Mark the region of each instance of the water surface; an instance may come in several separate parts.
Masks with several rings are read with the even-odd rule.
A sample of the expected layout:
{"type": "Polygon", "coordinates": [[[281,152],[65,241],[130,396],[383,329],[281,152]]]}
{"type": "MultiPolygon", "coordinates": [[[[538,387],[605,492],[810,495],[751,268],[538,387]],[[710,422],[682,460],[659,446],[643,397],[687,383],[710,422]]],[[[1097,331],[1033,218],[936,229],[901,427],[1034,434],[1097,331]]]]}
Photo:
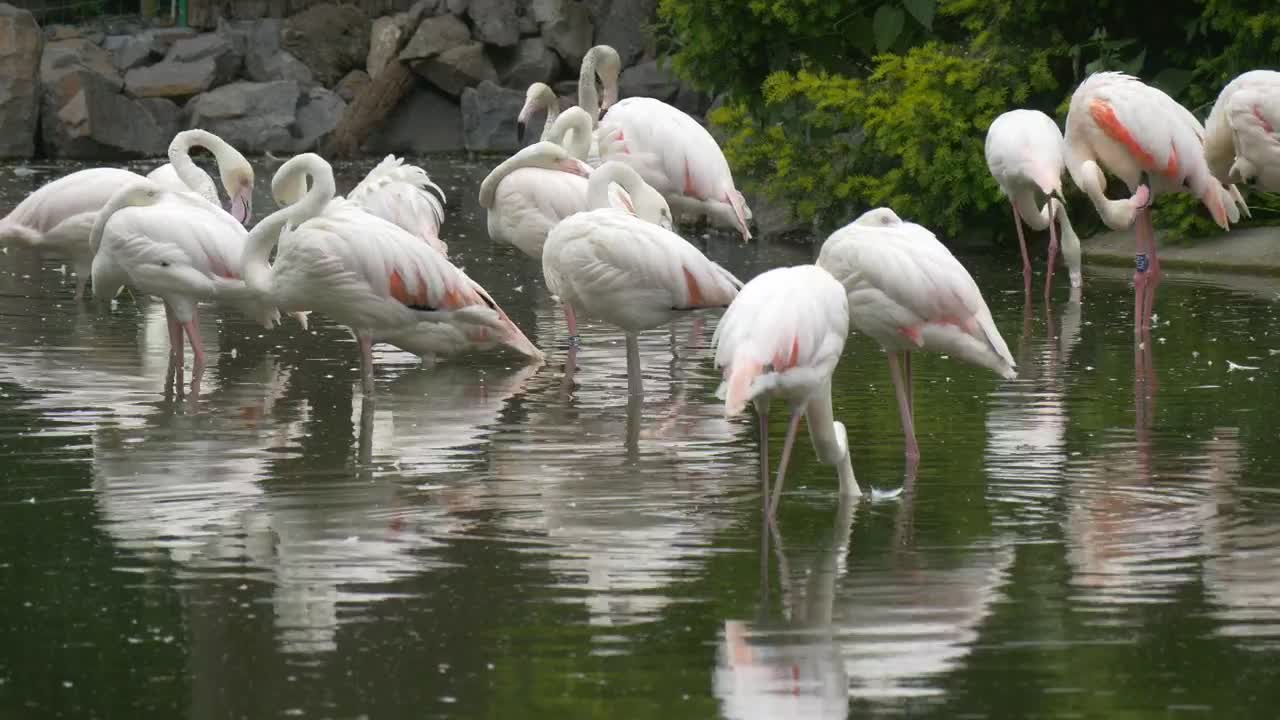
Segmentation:
{"type": "MultiPolygon", "coordinates": [[[[836,413],[848,428],[862,487],[905,488],[896,501],[840,503],[834,475],[801,439],[775,529],[762,522],[753,417],[723,418],[709,346],[717,317],[683,319],[669,332],[643,335],[644,402],[628,402],[622,336],[587,323],[572,378],[566,375],[565,327],[533,261],[489,241],[474,196],[485,165],[447,156],[426,162],[450,195],[445,235],[452,254],[551,356],[541,369],[497,353],[443,361],[431,369],[393,348],[378,348],[375,398],[360,396],[356,344],[344,330],[317,317],[309,333],[289,322],[273,332],[214,308],[201,314],[210,363],[198,395],[166,389],[167,336],[160,304],[123,295],[111,308],[75,303],[60,261],[12,251],[0,257],[0,618],[0,717],[270,718],[522,717],[733,718],[1273,717],[1280,689],[1280,476],[1277,472],[1277,290],[1269,280],[1173,275],[1160,289],[1148,381],[1136,383],[1131,291],[1124,271],[1087,267],[1083,301],[1024,304],[1012,257],[966,259],[1023,371],[1013,382],[936,355],[916,360],[917,425],[924,461],[908,474],[885,356],[865,338],[851,338],[836,377],[836,413]]],[[[746,279],[768,268],[811,260],[813,250],[690,234],[696,245],[746,279]]],[[[0,167],[0,212],[70,166],[0,167]]],[[[340,168],[339,188],[350,188],[372,163],[340,168]]],[[[775,411],[772,444],[775,464],[786,419],[775,411]]],[[[255,204],[260,216],[274,207],[264,192],[255,204]]],[[[275,166],[259,165],[260,191],[275,166]]]]}

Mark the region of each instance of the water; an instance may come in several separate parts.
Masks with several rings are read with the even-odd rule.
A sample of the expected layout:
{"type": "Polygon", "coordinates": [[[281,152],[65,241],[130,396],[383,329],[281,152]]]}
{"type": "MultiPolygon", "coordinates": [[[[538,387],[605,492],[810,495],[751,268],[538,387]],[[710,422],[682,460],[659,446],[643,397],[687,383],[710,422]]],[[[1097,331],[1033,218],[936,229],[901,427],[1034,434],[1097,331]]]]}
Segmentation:
{"type": "MultiPolygon", "coordinates": [[[[775,530],[762,523],[753,418],[723,419],[708,347],[716,318],[676,324],[677,356],[665,331],[642,337],[645,401],[628,404],[622,336],[598,325],[587,326],[573,382],[566,382],[563,320],[542,286],[538,264],[488,241],[473,196],[485,169],[457,158],[428,164],[450,194],[449,249],[552,357],[537,371],[499,354],[443,362],[431,370],[391,348],[378,351],[375,402],[360,400],[356,345],[345,331],[319,319],[306,334],[292,323],[270,333],[232,314],[202,314],[210,364],[198,396],[165,390],[166,334],[160,305],[124,296],[110,313],[75,304],[58,261],[10,253],[0,258],[0,618],[0,717],[270,718],[525,717],[709,718],[928,717],[1274,717],[1280,640],[1280,477],[1277,473],[1277,282],[1175,275],[1161,286],[1152,345],[1153,385],[1137,384],[1126,272],[1087,267],[1084,301],[1023,306],[1013,261],[966,258],[1023,370],[1016,382],[933,355],[916,360],[918,432],[924,458],[915,476],[906,473],[887,363],[866,339],[851,338],[836,378],[836,413],[848,425],[862,487],[905,490],[897,500],[840,504],[834,476],[801,440],[775,530]]],[[[695,241],[745,279],[771,266],[808,261],[812,250],[714,237],[695,241]]],[[[21,177],[0,166],[0,209],[65,167],[21,177]]],[[[369,165],[342,169],[339,187],[349,188],[369,165]]],[[[775,412],[772,433],[775,463],[786,418],[775,412]]],[[[274,165],[258,166],[262,188],[274,165]]]]}

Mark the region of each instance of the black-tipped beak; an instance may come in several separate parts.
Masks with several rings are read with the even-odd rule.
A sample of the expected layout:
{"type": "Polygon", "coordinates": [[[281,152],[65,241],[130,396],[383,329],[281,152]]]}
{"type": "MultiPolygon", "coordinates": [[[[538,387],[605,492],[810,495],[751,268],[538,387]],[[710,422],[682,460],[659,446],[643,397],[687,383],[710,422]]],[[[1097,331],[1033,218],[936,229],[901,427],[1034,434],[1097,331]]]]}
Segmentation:
{"type": "Polygon", "coordinates": [[[524,121],[518,121],[516,130],[517,136],[517,141],[521,143],[523,142],[523,137],[525,132],[526,124],[524,121]]]}

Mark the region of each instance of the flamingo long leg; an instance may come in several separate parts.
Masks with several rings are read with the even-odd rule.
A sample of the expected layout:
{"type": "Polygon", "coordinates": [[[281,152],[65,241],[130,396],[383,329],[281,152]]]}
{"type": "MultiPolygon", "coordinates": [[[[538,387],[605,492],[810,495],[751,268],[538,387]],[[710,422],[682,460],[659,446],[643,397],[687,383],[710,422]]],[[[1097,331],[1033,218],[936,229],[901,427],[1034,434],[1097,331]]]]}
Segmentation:
{"type": "Polygon", "coordinates": [[[1013,213],[1015,225],[1019,241],[1023,263],[1023,267],[1025,294],[1029,295],[1031,290],[1031,276],[1032,270],[1023,230],[1021,219],[1016,206],[1010,200],[1013,209],[1013,213]]]}
{"type": "Polygon", "coordinates": [[[357,338],[361,355],[361,368],[362,388],[365,395],[372,396],[374,389],[373,364],[372,351],[372,338],[370,334],[362,332],[357,332],[357,338]]]}
{"type": "Polygon", "coordinates": [[[183,343],[182,326],[171,306],[166,302],[164,304],[166,315],[168,330],[168,334],[170,345],[170,357],[171,363],[175,363],[180,366],[182,362],[182,356],[183,352],[182,343],[183,343]]]}
{"type": "MultiPolygon", "coordinates": [[[[1047,265],[1044,295],[1046,304],[1050,300],[1052,289],[1052,283],[1056,261],[1057,254],[1059,249],[1059,242],[1056,227],[1056,219],[1055,215],[1051,214],[1049,220],[1049,226],[1050,240],[1047,265]]],[[[1054,206],[1051,199],[1049,203],[1051,212],[1054,206]]]]}
{"type": "Polygon", "coordinates": [[[192,320],[182,324],[182,328],[185,332],[192,348],[193,356],[193,374],[197,373],[205,365],[206,355],[202,345],[199,330],[198,317],[193,314],[192,320]]]}
{"type": "Polygon", "coordinates": [[[768,449],[769,426],[768,421],[768,405],[764,402],[755,402],[759,425],[760,462],[762,489],[762,497],[765,503],[764,509],[767,515],[770,498],[769,492],[768,449]]]}
{"type": "Polygon", "coordinates": [[[905,352],[903,355],[907,396],[908,406],[913,424],[914,426],[914,389],[912,363],[912,357],[910,352],[905,352]]]}
{"type": "Polygon", "coordinates": [[[633,333],[627,333],[626,338],[628,381],[628,391],[635,396],[643,393],[640,367],[640,360],[638,342],[638,336],[633,333]]]}
{"type": "Polygon", "coordinates": [[[890,353],[889,358],[891,373],[895,386],[903,428],[905,441],[905,453],[908,459],[918,460],[920,455],[918,445],[916,440],[910,404],[909,391],[906,386],[903,372],[896,353],[890,353]]]}
{"type": "Polygon", "coordinates": [[[576,315],[572,306],[566,303],[564,307],[565,316],[568,329],[570,346],[578,344],[578,336],[576,319],[576,315]]]}
{"type": "Polygon", "coordinates": [[[1144,315],[1144,327],[1149,330],[1151,326],[1151,318],[1154,311],[1154,304],[1156,292],[1162,277],[1154,228],[1152,223],[1150,206],[1142,210],[1141,222],[1146,226],[1147,242],[1151,258],[1151,266],[1147,291],[1146,308],[1144,315]]]}
{"type": "Polygon", "coordinates": [[[775,517],[783,487],[786,469],[800,420],[804,416],[805,406],[802,406],[793,410],[785,439],[781,458],[772,494],[768,515],[771,518],[775,517]]]}

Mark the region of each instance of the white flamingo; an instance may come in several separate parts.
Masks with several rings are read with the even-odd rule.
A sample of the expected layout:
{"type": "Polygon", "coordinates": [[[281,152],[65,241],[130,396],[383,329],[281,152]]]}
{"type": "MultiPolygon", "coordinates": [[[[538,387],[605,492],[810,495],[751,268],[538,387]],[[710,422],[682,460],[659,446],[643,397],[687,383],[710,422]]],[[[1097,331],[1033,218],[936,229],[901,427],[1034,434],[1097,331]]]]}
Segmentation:
{"type": "Polygon", "coordinates": [[[558,223],[547,237],[542,256],[543,272],[548,288],[564,304],[570,337],[576,337],[576,312],[583,312],[619,327],[626,333],[629,387],[633,395],[641,392],[638,333],[667,324],[680,312],[728,306],[742,283],[677,234],[637,215],[632,198],[615,190],[615,180],[628,172],[622,166],[608,162],[593,173],[588,183],[588,211],[578,213],[558,223]]]}
{"type": "Polygon", "coordinates": [[[861,494],[853,472],[845,427],[834,419],[831,396],[832,376],[842,354],[849,327],[849,304],[842,286],[825,270],[810,264],[766,271],[743,286],[718,325],[714,338],[716,367],[723,368],[724,380],[716,394],[724,400],[726,416],[738,415],[749,401],[755,404],[760,424],[763,493],[769,498],[767,465],[768,405],[774,395],[787,400],[791,415],[767,515],[773,517],[780,501],[786,469],[800,419],[808,415],[809,430],[819,461],[837,468],[842,496],[857,496],[861,494]]]}
{"type": "Polygon", "coordinates": [[[232,146],[213,133],[198,129],[181,131],[172,139],[167,152],[170,162],[148,173],[147,178],[169,191],[176,192],[192,191],[198,194],[217,207],[223,207],[213,179],[195,164],[190,155],[191,147],[201,147],[210,151],[215,157],[223,187],[229,198],[229,212],[238,222],[247,225],[252,215],[252,198],[254,186],[254,170],[244,156],[232,146]]]}
{"type": "Polygon", "coordinates": [[[397,226],[368,213],[354,203],[337,197],[331,168],[320,156],[309,153],[296,156],[280,167],[272,181],[275,194],[299,199],[258,222],[245,245],[242,267],[246,283],[264,303],[295,311],[316,310],[349,327],[359,342],[363,385],[366,394],[373,394],[372,343],[383,341],[422,356],[504,344],[540,362],[543,356],[505,314],[484,289],[433,248],[397,226]],[[268,258],[278,242],[280,248],[272,265],[268,258]]]}
{"type": "Polygon", "coordinates": [[[596,134],[601,160],[620,160],[633,166],[648,183],[664,195],[678,217],[706,216],[717,225],[739,231],[745,241],[751,238],[748,222],[752,215],[741,193],[736,189],[729,165],[717,143],[707,130],[691,116],[658,99],[638,97],[617,101],[617,67],[619,63],[617,52],[605,44],[593,48],[584,56],[579,81],[579,104],[594,118],[604,109],[596,134]],[[603,104],[595,86],[597,75],[604,82],[603,104]]]}
{"type": "Polygon", "coordinates": [[[243,247],[244,228],[229,215],[191,193],[170,193],[148,179],[135,177],[133,181],[117,190],[99,213],[91,230],[89,244],[93,253],[92,272],[94,295],[101,300],[111,300],[125,284],[142,293],[162,298],[167,313],[172,362],[181,365],[183,332],[190,341],[197,377],[206,360],[200,338],[197,317],[199,301],[228,301],[250,315],[279,319],[275,309],[255,306],[236,270],[243,247]]]}
{"type": "Polygon", "coordinates": [[[1016,377],[1016,365],[973,278],[943,244],[929,231],[916,223],[904,222],[889,208],[876,208],[831,235],[822,246],[817,263],[837,278],[848,293],[850,325],[880,343],[889,355],[891,373],[895,386],[906,442],[906,455],[911,462],[920,459],[914,431],[910,353],[918,351],[941,352],[990,369],[1006,379],[1016,377]],[[901,366],[898,353],[905,355],[901,366]]]}
{"type": "MultiPolygon", "coordinates": [[[[550,139],[551,129],[560,112],[559,98],[551,87],[541,82],[535,82],[527,88],[525,102],[517,117],[517,140],[522,143],[528,122],[537,112],[545,110],[545,119],[542,131],[539,139],[545,141],[550,139]]],[[[592,129],[594,131],[595,119],[592,119],[592,129]]]]}
{"type": "Polygon", "coordinates": [[[512,245],[531,257],[540,259],[547,234],[562,220],[586,208],[587,179],[592,170],[556,143],[543,141],[524,148],[494,168],[482,181],[479,194],[479,205],[486,210],[488,232],[492,240],[512,245]]]}
{"type": "Polygon", "coordinates": [[[1024,222],[1035,230],[1048,229],[1050,236],[1044,296],[1049,297],[1059,243],[1054,221],[1062,225],[1062,251],[1073,289],[1081,285],[1081,251],[1079,239],[1069,221],[1062,199],[1062,174],[1065,168],[1063,135],[1054,120],[1040,111],[1020,109],[1001,114],[990,125],[985,144],[985,156],[991,173],[1011,203],[1022,256],[1025,291],[1029,296],[1031,284],[1031,265],[1022,226],[1024,222]],[[1049,200],[1044,208],[1040,207],[1036,195],[1037,190],[1049,200]]]}
{"type": "Polygon", "coordinates": [[[1280,72],[1268,70],[1254,70],[1242,74],[1225,86],[1218,97],[1206,123],[1204,142],[1204,154],[1211,172],[1222,183],[1251,185],[1262,191],[1280,191],[1280,109],[1280,72]]]}
{"type": "Polygon", "coordinates": [[[370,213],[398,226],[426,242],[442,254],[447,254],[447,245],[440,237],[440,229],[444,221],[444,204],[448,201],[443,191],[422,168],[407,163],[389,154],[381,163],[371,170],[361,182],[347,194],[346,199],[357,203],[370,213]]]}

